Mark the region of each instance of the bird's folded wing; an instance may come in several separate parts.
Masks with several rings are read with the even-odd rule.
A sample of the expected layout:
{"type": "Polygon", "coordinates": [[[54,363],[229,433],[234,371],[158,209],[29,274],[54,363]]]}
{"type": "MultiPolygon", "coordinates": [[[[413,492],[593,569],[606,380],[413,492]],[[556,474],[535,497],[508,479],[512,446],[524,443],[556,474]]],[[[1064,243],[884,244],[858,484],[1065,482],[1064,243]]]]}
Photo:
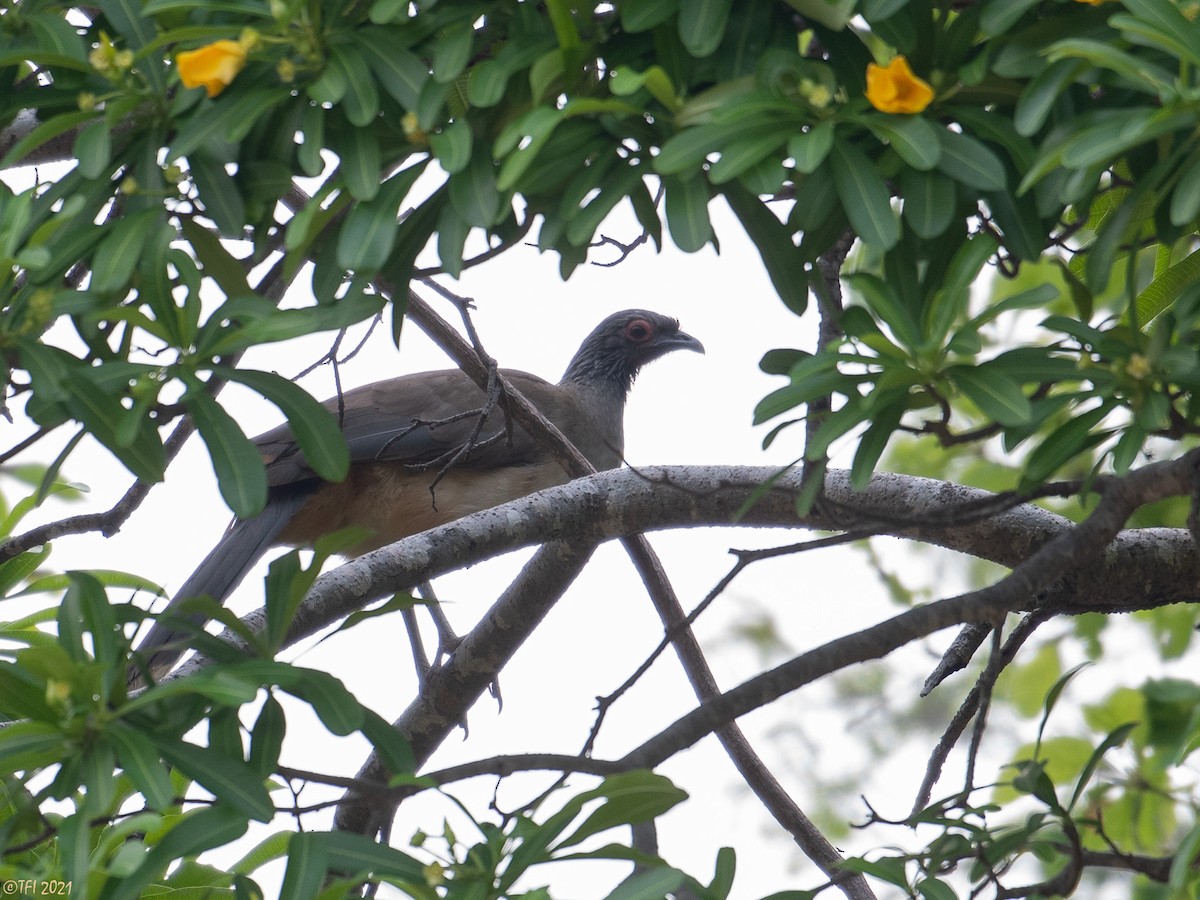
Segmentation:
{"type": "MultiPolygon", "coordinates": [[[[353,463],[394,462],[416,467],[444,462],[459,448],[470,443],[487,400],[485,393],[460,370],[450,370],[402,376],[355,389],[323,403],[340,422],[353,463]]],[[[503,409],[494,408],[473,440],[471,451],[455,462],[456,466],[481,469],[535,464],[546,460],[545,454],[521,428],[513,426],[510,440],[504,433],[506,424],[503,409]]],[[[268,480],[272,488],[314,478],[286,423],[260,436],[255,441],[267,465],[268,480]]],[[[579,417],[572,392],[527,373],[505,370],[504,375],[552,419],[579,417]]]]}

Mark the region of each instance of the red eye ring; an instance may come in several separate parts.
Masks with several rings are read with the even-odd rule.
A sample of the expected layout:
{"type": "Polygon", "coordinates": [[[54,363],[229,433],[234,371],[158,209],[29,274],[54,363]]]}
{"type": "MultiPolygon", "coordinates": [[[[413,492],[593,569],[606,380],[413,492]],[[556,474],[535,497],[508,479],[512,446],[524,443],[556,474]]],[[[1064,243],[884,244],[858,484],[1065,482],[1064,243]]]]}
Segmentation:
{"type": "Polygon", "coordinates": [[[622,332],[624,337],[628,340],[634,343],[645,343],[653,338],[654,334],[654,327],[650,322],[642,318],[636,318],[627,323],[622,332]]]}

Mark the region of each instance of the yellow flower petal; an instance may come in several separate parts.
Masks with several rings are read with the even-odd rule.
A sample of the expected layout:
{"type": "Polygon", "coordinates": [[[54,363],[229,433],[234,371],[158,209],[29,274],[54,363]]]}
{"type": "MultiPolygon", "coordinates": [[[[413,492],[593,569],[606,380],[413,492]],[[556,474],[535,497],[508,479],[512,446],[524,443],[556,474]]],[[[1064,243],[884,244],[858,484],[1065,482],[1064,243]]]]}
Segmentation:
{"type": "Polygon", "coordinates": [[[913,73],[905,57],[897,55],[885,68],[872,63],[868,64],[866,76],[867,84],[866,96],[871,104],[882,112],[896,114],[910,114],[922,112],[932,101],[934,93],[930,85],[913,73]]]}
{"type": "Polygon", "coordinates": [[[246,49],[234,40],[219,40],[195,50],[177,53],[176,60],[182,82],[186,88],[204,87],[209,97],[216,97],[230,84],[245,65],[246,49]]]}

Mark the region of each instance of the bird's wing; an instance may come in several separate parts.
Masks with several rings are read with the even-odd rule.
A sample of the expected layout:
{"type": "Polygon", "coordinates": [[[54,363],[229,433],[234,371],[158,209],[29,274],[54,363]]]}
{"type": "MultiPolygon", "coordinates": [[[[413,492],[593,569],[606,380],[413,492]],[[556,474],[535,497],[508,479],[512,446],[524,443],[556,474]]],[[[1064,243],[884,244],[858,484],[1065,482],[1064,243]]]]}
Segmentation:
{"type": "MultiPolygon", "coordinates": [[[[397,377],[355,389],[323,403],[340,422],[353,463],[395,462],[413,466],[438,465],[470,440],[486,401],[485,393],[460,370],[446,370],[397,377]]],[[[505,415],[497,406],[483,423],[472,450],[454,465],[476,469],[536,463],[546,458],[543,451],[518,427],[512,428],[511,441],[504,435],[505,415]]],[[[283,424],[254,440],[267,466],[269,484],[274,487],[314,478],[288,426],[283,424]]],[[[505,370],[504,375],[552,419],[578,416],[573,393],[527,373],[505,370]]]]}

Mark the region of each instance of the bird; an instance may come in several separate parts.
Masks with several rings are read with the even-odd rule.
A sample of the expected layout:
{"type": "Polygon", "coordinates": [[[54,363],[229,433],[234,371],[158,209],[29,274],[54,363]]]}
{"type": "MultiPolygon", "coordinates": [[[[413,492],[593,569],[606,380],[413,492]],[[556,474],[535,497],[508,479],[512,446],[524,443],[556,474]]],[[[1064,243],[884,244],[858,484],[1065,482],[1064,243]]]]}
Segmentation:
{"type": "MultiPolygon", "coordinates": [[[[129,679],[131,687],[169,672],[187,651],[188,638],[203,627],[206,616],[178,608],[203,595],[222,604],[255,564],[274,545],[310,546],[323,535],[354,526],[367,536],[340,552],[350,559],[395,541],[568,480],[565,470],[535,440],[518,427],[508,428],[503,411],[487,402],[487,394],[459,368],[403,375],[357,388],[323,403],[337,417],[352,460],[347,477],[337,482],[323,480],[309,466],[286,422],[254,439],[267,471],[268,499],[261,514],[236,520],[178,591],[136,649],[129,679]]],[[[573,443],[597,470],[617,468],[623,461],[625,402],[640,368],[673,350],[705,351],[700,341],[680,329],[677,319],[644,309],[628,309],[608,316],[583,340],[557,385],[523,371],[500,369],[505,378],[573,443]]]]}

